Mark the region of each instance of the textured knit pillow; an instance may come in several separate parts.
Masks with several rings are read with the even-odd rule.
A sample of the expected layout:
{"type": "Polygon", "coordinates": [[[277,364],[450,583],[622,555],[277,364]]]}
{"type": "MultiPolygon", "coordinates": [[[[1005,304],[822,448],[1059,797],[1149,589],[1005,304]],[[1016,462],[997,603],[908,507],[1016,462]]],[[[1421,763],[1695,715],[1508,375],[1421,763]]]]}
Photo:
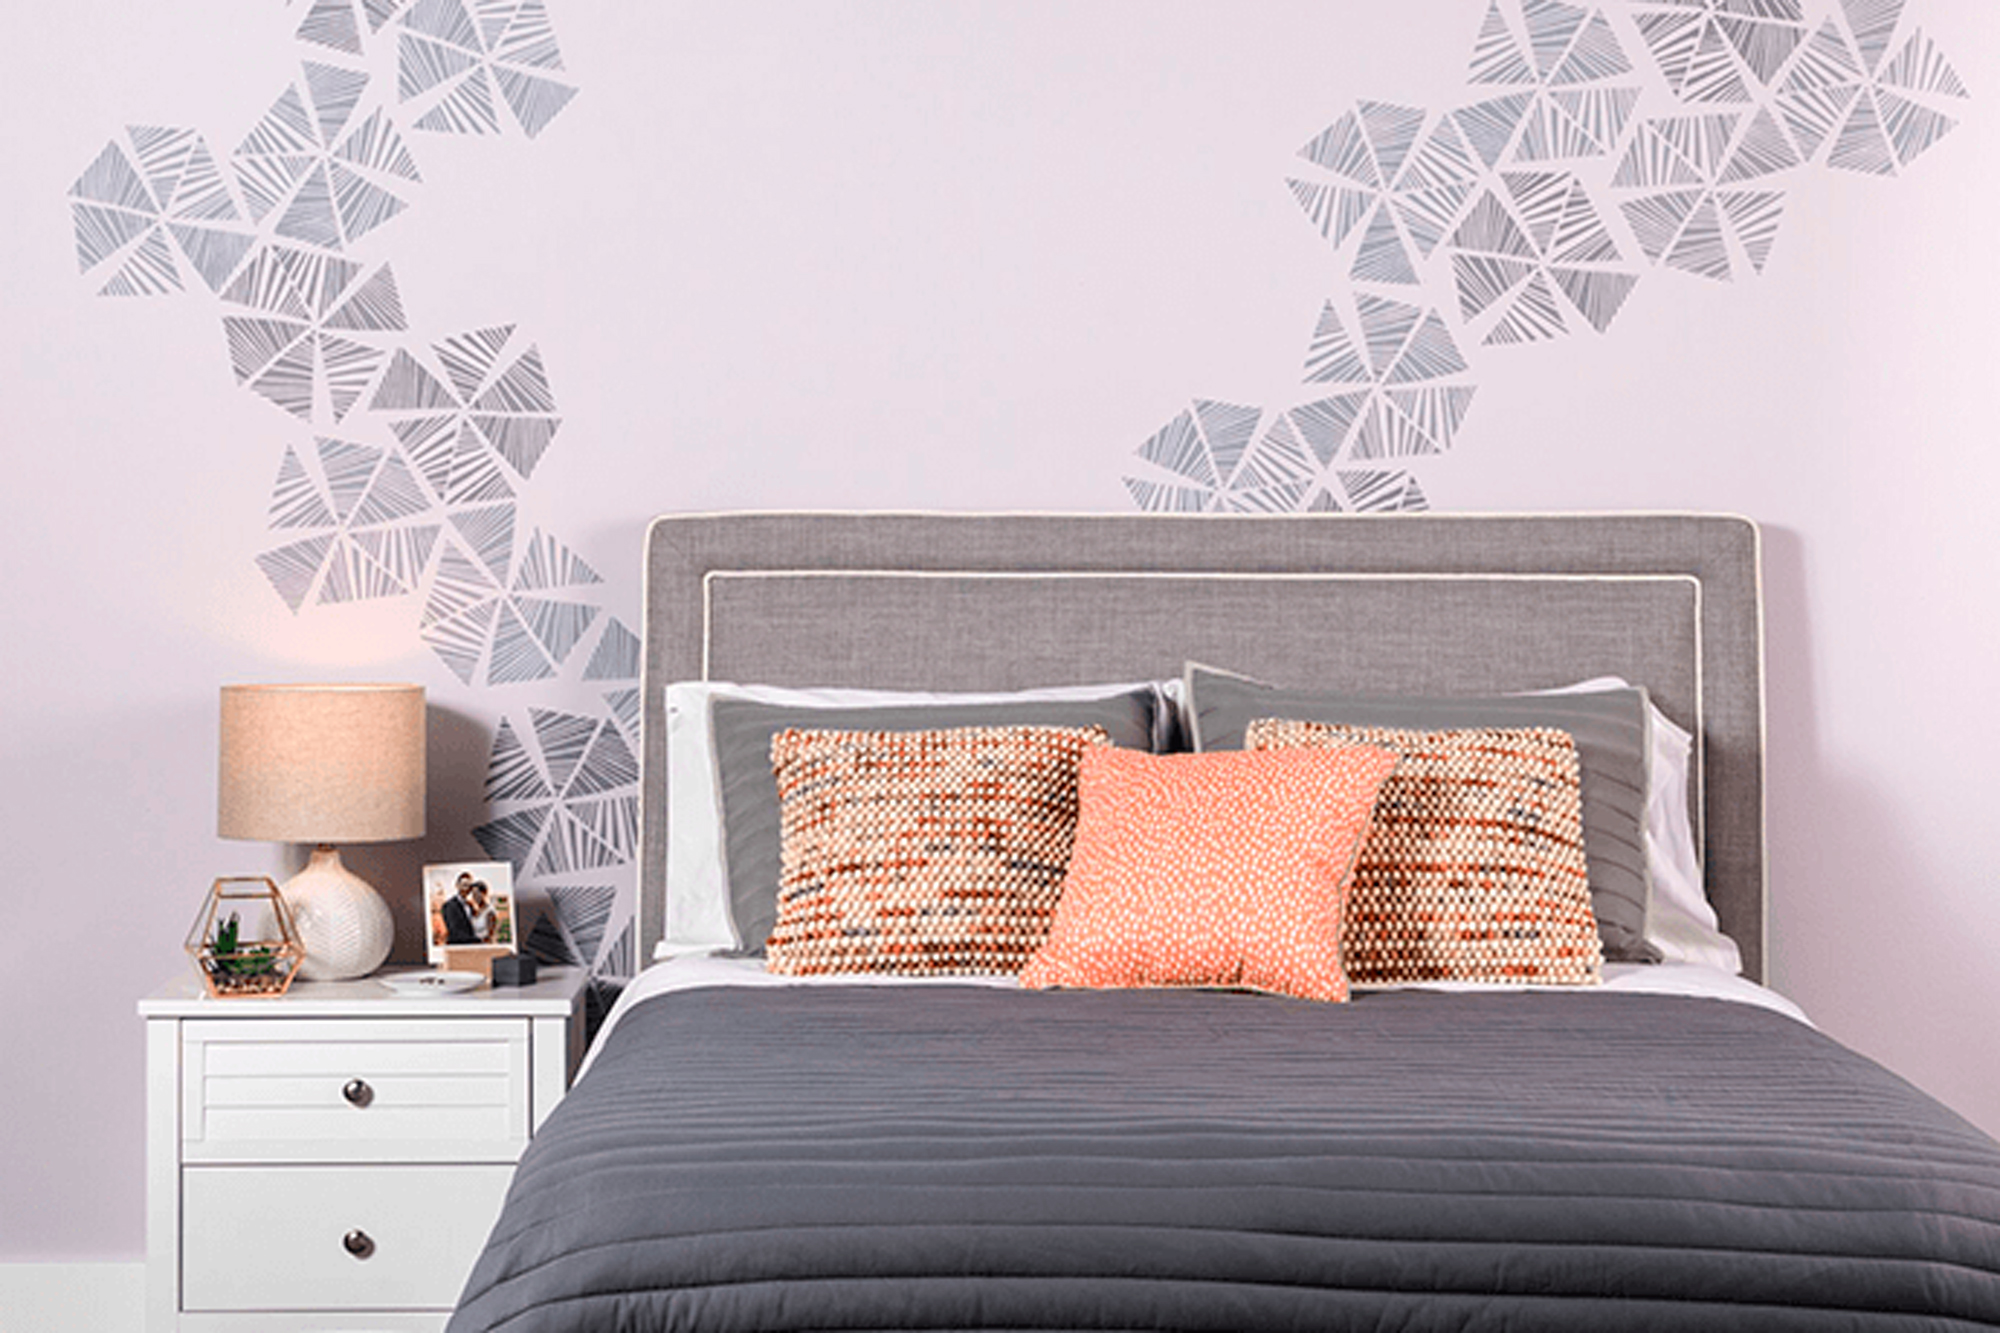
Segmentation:
{"type": "Polygon", "coordinates": [[[1342,937],[1344,964],[1356,984],[1436,981],[1591,984],[1601,981],[1602,951],[1588,885],[1582,841],[1580,784],[1575,743],[1568,733],[1554,728],[1470,728],[1430,732],[1267,719],[1252,723],[1246,741],[1253,751],[1298,746],[1373,744],[1398,753],[1402,762],[1382,787],[1372,829],[1358,859],[1342,937]]]}
{"type": "Polygon", "coordinates": [[[1381,749],[1351,748],[1156,756],[1115,749],[1092,750],[1083,760],[1077,844],[1048,941],[1020,974],[1024,987],[1220,986],[1250,988],[1328,1002],[1348,998],[1339,947],[1342,911],[1355,856],[1366,834],[1378,789],[1397,760],[1381,749]]]}
{"type": "Polygon", "coordinates": [[[1076,832],[1078,764],[1084,752],[1109,744],[1105,728],[1016,726],[914,731],[780,730],[771,741],[772,765],[781,804],[781,868],[776,922],[766,942],[768,971],[793,974],[872,972],[911,974],[1013,973],[1045,939],[1076,832]]]}
{"type": "Polygon", "coordinates": [[[1571,734],[1578,749],[1584,846],[1598,928],[1607,960],[1658,961],[1661,954],[1647,938],[1654,871],[1648,828],[1652,777],[1652,723],[1647,692],[1629,687],[1557,693],[1474,696],[1369,696],[1318,689],[1279,689],[1224,671],[1188,662],[1182,691],[1195,750],[1244,749],[1249,725],[1257,719],[1272,718],[1431,731],[1470,728],[1554,727],[1571,734]]]}

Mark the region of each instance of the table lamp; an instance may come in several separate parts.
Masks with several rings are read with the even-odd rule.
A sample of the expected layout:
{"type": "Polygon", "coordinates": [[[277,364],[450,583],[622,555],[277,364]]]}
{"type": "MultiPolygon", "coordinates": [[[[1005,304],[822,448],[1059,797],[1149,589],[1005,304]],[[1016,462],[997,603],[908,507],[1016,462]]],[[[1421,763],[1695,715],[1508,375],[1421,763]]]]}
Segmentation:
{"type": "Polygon", "coordinates": [[[421,837],[425,831],[425,704],[422,686],[397,684],[229,685],[221,690],[218,834],[223,838],[313,844],[309,865],[280,887],[306,955],[298,974],[307,980],[338,980],[364,976],[382,965],[394,943],[394,921],[390,908],[374,888],[343,865],[334,844],[392,841],[421,837]]]}

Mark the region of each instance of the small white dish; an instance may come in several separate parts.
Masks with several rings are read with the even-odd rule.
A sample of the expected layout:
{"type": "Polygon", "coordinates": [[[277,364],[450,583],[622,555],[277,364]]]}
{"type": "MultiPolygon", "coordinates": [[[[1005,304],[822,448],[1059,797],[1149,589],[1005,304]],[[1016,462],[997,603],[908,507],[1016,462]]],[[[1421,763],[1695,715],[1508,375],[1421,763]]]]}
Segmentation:
{"type": "Polygon", "coordinates": [[[486,979],[481,973],[464,971],[414,971],[378,977],[381,984],[401,996],[420,996],[454,994],[475,988],[485,983],[486,979]]]}

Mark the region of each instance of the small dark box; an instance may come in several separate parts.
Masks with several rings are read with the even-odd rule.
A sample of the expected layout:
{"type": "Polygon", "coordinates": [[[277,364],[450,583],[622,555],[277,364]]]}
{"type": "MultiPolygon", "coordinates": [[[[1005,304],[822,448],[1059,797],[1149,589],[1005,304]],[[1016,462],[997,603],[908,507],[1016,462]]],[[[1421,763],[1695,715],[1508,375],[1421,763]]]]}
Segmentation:
{"type": "Polygon", "coordinates": [[[495,987],[521,987],[535,984],[537,971],[535,958],[523,955],[500,955],[493,958],[491,964],[491,984],[495,987]]]}

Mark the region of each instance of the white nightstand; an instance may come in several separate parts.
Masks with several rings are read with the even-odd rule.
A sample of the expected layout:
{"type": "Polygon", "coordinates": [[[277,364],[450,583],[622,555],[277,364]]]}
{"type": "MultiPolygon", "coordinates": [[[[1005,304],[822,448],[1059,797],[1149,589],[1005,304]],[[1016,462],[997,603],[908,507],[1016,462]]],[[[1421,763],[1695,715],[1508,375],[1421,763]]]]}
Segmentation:
{"type": "Polygon", "coordinates": [[[147,1329],[152,1333],[439,1330],[495,1218],[518,1156],[565,1090],[583,1051],[583,970],[543,969],[535,986],[407,998],[372,980],[296,984],[277,999],[211,999],[190,974],[140,1002],[147,1030],[147,1329]]]}

